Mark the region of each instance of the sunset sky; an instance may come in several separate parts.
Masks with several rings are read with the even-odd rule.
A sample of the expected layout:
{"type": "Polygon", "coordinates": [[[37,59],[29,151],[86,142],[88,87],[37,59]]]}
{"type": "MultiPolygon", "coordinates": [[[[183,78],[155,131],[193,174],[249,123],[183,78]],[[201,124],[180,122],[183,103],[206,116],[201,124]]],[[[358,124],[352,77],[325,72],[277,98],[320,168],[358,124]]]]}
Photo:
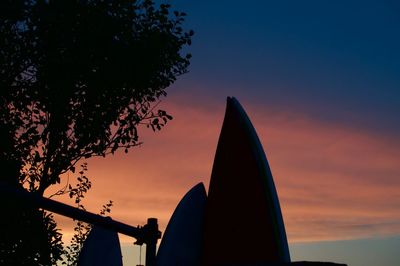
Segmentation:
{"type": "MultiPolygon", "coordinates": [[[[163,231],[177,203],[190,188],[199,182],[204,182],[208,188],[212,164],[225,109],[226,96],[235,96],[245,109],[258,133],[271,167],[279,197],[293,260],[328,260],[347,263],[351,266],[372,265],[400,265],[397,249],[400,245],[400,6],[396,0],[377,1],[193,1],[175,0],[169,1],[176,9],[187,12],[186,27],[195,31],[192,47],[187,48],[193,55],[188,74],[179,77],[177,82],[167,90],[168,95],[159,105],[175,117],[161,132],[155,133],[146,128],[139,129],[144,145],[132,149],[127,155],[122,152],[104,159],[89,159],[89,176],[94,184],[85,201],[89,211],[97,212],[104,203],[111,199],[115,202],[111,215],[114,219],[133,225],[143,225],[149,217],[157,217],[163,231]]],[[[60,222],[67,237],[72,233],[71,220],[60,218],[60,222]]],[[[131,266],[137,261],[137,247],[134,252],[123,254],[131,266]]],[[[131,245],[133,239],[122,237],[124,253],[131,245]]]]}

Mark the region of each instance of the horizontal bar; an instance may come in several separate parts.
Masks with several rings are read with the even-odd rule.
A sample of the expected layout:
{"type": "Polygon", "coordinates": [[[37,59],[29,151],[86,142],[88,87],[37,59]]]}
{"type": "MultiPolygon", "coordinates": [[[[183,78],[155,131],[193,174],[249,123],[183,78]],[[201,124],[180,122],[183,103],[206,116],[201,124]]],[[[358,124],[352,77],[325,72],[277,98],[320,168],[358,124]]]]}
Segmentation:
{"type": "Polygon", "coordinates": [[[143,241],[145,234],[143,228],[138,228],[113,220],[109,217],[104,217],[100,215],[85,211],[57,201],[47,198],[45,198],[37,194],[18,188],[14,188],[4,183],[0,183],[0,196],[10,196],[34,207],[45,209],[52,212],[88,223],[98,225],[100,226],[143,241]]]}

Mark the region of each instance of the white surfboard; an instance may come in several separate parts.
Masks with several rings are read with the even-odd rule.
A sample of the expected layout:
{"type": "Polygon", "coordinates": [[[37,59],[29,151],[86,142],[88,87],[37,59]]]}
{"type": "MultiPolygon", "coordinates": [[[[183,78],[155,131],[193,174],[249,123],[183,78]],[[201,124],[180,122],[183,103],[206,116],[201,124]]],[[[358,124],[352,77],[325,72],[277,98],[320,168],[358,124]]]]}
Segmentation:
{"type": "Polygon", "coordinates": [[[161,242],[157,255],[157,266],[171,266],[180,265],[195,266],[200,265],[203,230],[204,211],[206,200],[206,192],[203,184],[201,183],[193,187],[182,199],[177,206],[168,224],[161,242]]]}
{"type": "Polygon", "coordinates": [[[101,227],[94,225],[86,240],[82,248],[77,265],[80,266],[122,266],[122,256],[120,244],[117,232],[110,231],[101,227]]]}

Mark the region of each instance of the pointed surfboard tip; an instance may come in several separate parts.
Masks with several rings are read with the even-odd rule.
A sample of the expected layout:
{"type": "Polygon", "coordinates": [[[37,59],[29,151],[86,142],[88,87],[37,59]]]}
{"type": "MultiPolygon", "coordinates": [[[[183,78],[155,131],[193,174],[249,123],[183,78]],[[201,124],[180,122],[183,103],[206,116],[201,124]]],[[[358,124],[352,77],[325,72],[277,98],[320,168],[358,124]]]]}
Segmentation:
{"type": "Polygon", "coordinates": [[[231,96],[227,96],[227,100],[226,98],[227,102],[228,105],[232,103],[233,100],[236,100],[235,97],[231,96]]]}
{"type": "Polygon", "coordinates": [[[241,113],[245,113],[243,108],[239,102],[236,98],[232,96],[228,96],[227,99],[227,109],[231,109],[231,108],[235,109],[241,113]]]}
{"type": "Polygon", "coordinates": [[[205,186],[203,182],[200,182],[197,184],[189,190],[187,194],[189,194],[196,191],[200,192],[202,194],[207,195],[205,186]]]}
{"type": "MultiPolygon", "coordinates": [[[[184,196],[180,201],[177,206],[175,210],[175,211],[181,208],[183,206],[181,205],[186,205],[188,200],[189,200],[194,197],[193,196],[194,194],[198,198],[202,197],[204,201],[206,200],[207,196],[206,190],[204,185],[202,181],[191,188],[184,196]]],[[[174,215],[175,214],[171,215],[174,216],[174,215]]]]}

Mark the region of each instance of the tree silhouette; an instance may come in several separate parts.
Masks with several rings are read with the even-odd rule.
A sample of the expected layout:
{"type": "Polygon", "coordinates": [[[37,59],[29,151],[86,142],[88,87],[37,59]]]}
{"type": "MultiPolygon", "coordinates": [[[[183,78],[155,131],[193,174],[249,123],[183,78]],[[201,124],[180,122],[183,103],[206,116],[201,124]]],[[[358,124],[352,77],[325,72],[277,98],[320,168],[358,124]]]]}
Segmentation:
{"type": "MultiPolygon", "coordinates": [[[[0,164],[2,170],[1,181],[42,195],[48,187],[61,182],[61,175],[69,171],[74,173],[77,161],[94,156],[105,156],[121,148],[126,150],[139,144],[138,126],[145,125],[157,131],[173,118],[163,110],[155,110],[160,97],[166,96],[165,89],[175,81],[178,76],[186,72],[191,54],[182,54],[183,47],[191,42],[192,31],[187,32],[182,29],[185,14],[177,11],[171,12],[171,6],[163,4],[157,7],[151,0],[5,0],[0,2],[0,134],[1,141],[0,164]]],[[[61,252],[61,239],[52,216],[42,211],[27,209],[8,199],[6,210],[14,222],[2,226],[24,227],[28,231],[15,238],[8,230],[9,238],[2,239],[0,259],[14,254],[21,246],[26,248],[20,252],[31,253],[28,264],[34,262],[38,265],[48,265],[59,259],[61,252]],[[36,246],[26,244],[36,237],[36,246]]]]}

